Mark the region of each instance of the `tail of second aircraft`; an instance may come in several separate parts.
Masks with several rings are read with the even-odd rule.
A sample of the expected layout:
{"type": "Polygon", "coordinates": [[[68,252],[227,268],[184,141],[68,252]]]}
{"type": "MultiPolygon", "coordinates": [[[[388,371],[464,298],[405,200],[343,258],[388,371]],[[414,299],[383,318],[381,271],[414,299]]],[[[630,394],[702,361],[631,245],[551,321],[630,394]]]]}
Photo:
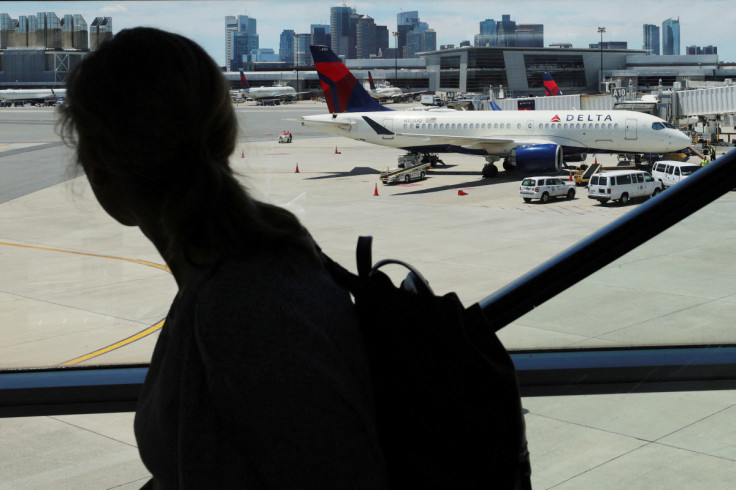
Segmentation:
{"type": "Polygon", "coordinates": [[[248,83],[245,75],[243,71],[241,70],[240,69],[241,88],[242,90],[246,90],[250,87],[248,87],[248,83]]]}
{"type": "Polygon", "coordinates": [[[563,95],[558,86],[549,72],[543,72],[543,82],[545,89],[545,95],[550,96],[563,95]]]}
{"type": "Polygon", "coordinates": [[[369,80],[369,85],[371,90],[376,90],[376,87],[374,81],[370,72],[368,72],[369,80]]]}
{"type": "Polygon", "coordinates": [[[362,86],[335,53],[325,46],[318,46],[312,45],[310,48],[323,92],[329,109],[330,113],[387,111],[391,110],[378,103],[362,86]]]}

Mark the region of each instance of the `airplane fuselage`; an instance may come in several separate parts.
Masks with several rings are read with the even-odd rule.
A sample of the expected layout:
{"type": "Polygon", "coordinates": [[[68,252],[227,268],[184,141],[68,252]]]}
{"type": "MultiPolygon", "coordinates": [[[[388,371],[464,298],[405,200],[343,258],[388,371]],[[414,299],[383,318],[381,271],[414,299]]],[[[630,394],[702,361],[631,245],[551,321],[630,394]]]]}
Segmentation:
{"type": "Polygon", "coordinates": [[[290,97],[295,97],[296,93],[295,89],[289,86],[275,86],[271,87],[253,87],[240,91],[246,96],[255,99],[290,97]]]}
{"type": "Polygon", "coordinates": [[[6,100],[10,101],[15,100],[45,100],[65,97],[66,89],[5,89],[0,91],[0,100],[6,100]]]}
{"type": "Polygon", "coordinates": [[[628,111],[467,111],[445,112],[421,111],[388,111],[384,112],[359,112],[306,116],[302,118],[302,124],[333,134],[384,146],[400,148],[415,152],[456,152],[506,156],[515,148],[526,145],[555,144],[560,146],[566,154],[604,152],[647,153],[665,153],[680,150],[690,144],[690,139],[683,133],[655,116],[628,111]],[[370,125],[369,120],[377,124],[370,125]]]}

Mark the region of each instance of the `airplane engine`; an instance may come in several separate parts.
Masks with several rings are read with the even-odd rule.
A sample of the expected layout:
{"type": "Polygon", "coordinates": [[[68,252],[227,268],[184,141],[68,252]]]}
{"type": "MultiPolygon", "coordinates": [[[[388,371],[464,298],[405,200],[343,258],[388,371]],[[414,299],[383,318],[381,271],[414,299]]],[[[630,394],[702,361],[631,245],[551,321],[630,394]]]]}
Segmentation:
{"type": "Polygon", "coordinates": [[[559,145],[551,144],[543,144],[538,145],[518,147],[515,152],[516,170],[520,172],[530,173],[545,172],[557,172],[561,170],[563,159],[563,154],[562,149],[559,145]]]}
{"type": "Polygon", "coordinates": [[[587,154],[585,153],[575,153],[577,154],[564,155],[564,160],[566,163],[569,162],[583,162],[587,159],[587,154]]]}

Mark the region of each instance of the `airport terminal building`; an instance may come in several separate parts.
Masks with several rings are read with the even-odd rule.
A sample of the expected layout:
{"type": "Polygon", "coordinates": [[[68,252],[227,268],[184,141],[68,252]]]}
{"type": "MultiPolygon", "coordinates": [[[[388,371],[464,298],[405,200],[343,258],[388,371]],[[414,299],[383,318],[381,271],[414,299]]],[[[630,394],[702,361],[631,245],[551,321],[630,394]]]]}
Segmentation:
{"type": "MultiPolygon", "coordinates": [[[[348,67],[359,80],[367,80],[369,71],[375,80],[385,80],[396,86],[409,90],[426,90],[432,93],[458,94],[463,93],[488,94],[492,88],[496,93],[501,87],[506,97],[543,96],[542,72],[549,71],[565,94],[594,94],[600,92],[601,68],[603,80],[617,81],[619,86],[626,87],[630,85],[640,91],[650,91],[660,84],[668,88],[678,81],[684,87],[689,82],[722,82],[736,77],[736,63],[720,63],[717,55],[648,55],[646,50],[623,49],[472,47],[462,47],[420,53],[417,59],[362,59],[345,61],[348,67]]],[[[313,68],[297,72],[287,69],[277,70],[256,63],[253,71],[248,74],[248,81],[254,85],[267,85],[284,81],[298,90],[312,90],[319,94],[319,81],[313,68]]],[[[227,72],[233,88],[239,88],[239,74],[227,72]]]]}
{"type": "MultiPolygon", "coordinates": [[[[359,80],[366,81],[370,72],[375,80],[385,80],[396,86],[407,89],[449,94],[471,93],[484,94],[501,89],[506,97],[543,96],[542,72],[549,71],[565,95],[598,93],[602,67],[602,80],[616,80],[623,88],[630,85],[640,91],[650,91],[659,84],[669,88],[677,81],[686,87],[687,81],[702,82],[722,82],[736,77],[736,63],[720,63],[717,55],[647,55],[646,50],[614,49],[466,47],[419,53],[421,57],[410,59],[366,59],[346,60],[346,64],[359,80]]],[[[63,87],[68,70],[90,51],[18,46],[0,50],[0,88],[63,87]]],[[[298,72],[290,67],[276,67],[268,63],[254,63],[254,71],[247,73],[250,85],[258,86],[287,83],[299,91],[313,91],[315,95],[321,95],[318,76],[312,67],[302,67],[298,72]]],[[[238,72],[225,72],[234,90],[240,88],[240,78],[238,72]]]]}

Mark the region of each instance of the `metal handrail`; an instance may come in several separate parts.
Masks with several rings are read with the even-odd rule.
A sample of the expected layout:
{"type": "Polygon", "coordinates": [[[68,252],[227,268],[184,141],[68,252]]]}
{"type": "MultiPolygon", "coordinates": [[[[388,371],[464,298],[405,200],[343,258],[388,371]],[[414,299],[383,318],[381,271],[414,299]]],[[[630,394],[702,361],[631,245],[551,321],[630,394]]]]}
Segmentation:
{"type": "Polygon", "coordinates": [[[714,201],[736,187],[736,151],[731,151],[640,206],[509,284],[481,300],[479,303],[495,332],[617,259],[714,201]]]}

